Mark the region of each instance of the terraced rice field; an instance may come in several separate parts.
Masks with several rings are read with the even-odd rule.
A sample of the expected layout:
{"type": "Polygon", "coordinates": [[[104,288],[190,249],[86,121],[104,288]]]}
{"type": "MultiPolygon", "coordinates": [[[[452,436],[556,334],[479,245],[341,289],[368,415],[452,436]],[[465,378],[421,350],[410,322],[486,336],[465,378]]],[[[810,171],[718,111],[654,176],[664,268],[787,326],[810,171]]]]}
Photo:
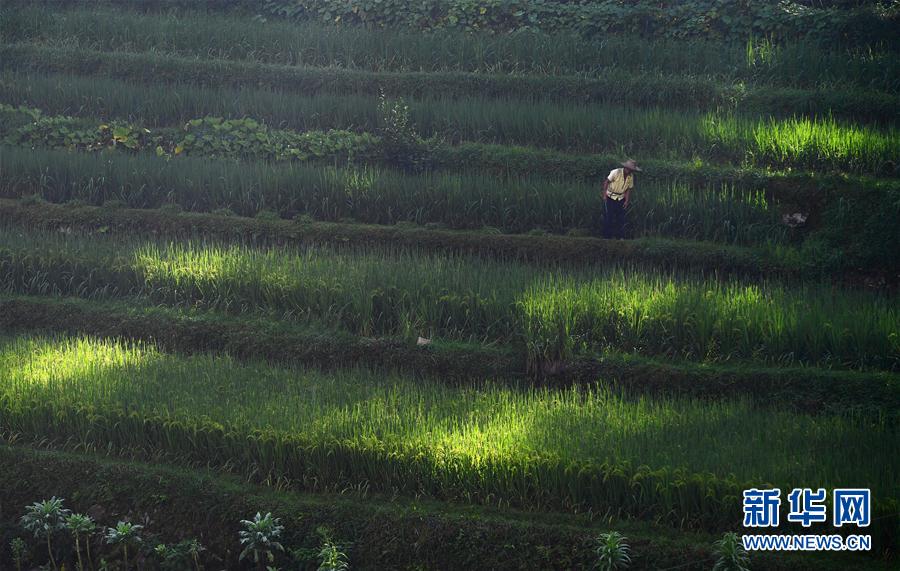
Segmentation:
{"type": "MultiPolygon", "coordinates": [[[[595,534],[620,528],[636,541],[635,568],[710,568],[713,540],[742,527],[741,492],[751,487],[872,488],[871,553],[753,555],[753,569],[879,569],[895,565],[900,532],[900,307],[897,296],[900,242],[900,59],[888,46],[821,46],[802,41],[652,39],[615,35],[588,42],[564,34],[424,32],[256,17],[238,8],[159,2],[138,9],[125,2],[38,4],[14,2],[0,8],[0,457],[19,483],[21,466],[98,466],[99,473],[127,471],[122,481],[212,478],[218,491],[264,485],[271,505],[340,505],[349,498],[372,516],[315,514],[361,547],[350,555],[354,568],[588,568],[595,534]],[[600,181],[622,160],[633,157],[640,163],[624,241],[604,240],[600,181]],[[400,540],[416,511],[453,531],[432,536],[400,540]],[[477,526],[500,517],[525,537],[555,537],[542,547],[477,526]],[[160,469],[188,470],[189,476],[146,476],[160,469]]],[[[94,497],[70,477],[30,480],[27,489],[94,497]]],[[[0,550],[12,539],[12,516],[0,512],[0,550]]],[[[149,502],[168,514],[161,490],[149,502]]],[[[195,530],[187,516],[171,525],[195,530]]],[[[4,550],[0,569],[14,566],[4,550]]]]}

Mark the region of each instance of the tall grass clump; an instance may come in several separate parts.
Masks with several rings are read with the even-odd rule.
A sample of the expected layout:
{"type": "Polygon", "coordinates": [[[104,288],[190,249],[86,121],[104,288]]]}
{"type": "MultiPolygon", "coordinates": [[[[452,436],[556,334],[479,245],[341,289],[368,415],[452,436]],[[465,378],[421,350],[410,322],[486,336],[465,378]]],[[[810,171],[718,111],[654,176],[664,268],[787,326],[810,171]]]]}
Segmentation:
{"type": "Polygon", "coordinates": [[[173,458],[275,477],[315,490],[347,489],[392,490],[474,502],[507,502],[527,507],[575,508],[665,519],[678,512],[679,524],[719,524],[737,521],[741,486],[771,484],[789,488],[799,481],[814,481],[824,487],[842,486],[848,481],[865,481],[882,505],[896,496],[897,428],[881,418],[853,414],[812,416],[756,407],[743,400],[704,402],[686,399],[630,400],[610,393],[601,386],[566,389],[517,389],[488,384],[479,389],[351,370],[327,374],[301,369],[278,369],[262,363],[240,364],[227,357],[166,355],[148,346],[79,338],[3,337],[0,343],[0,430],[53,443],[67,442],[82,449],[129,453],[134,457],[173,458]]]}

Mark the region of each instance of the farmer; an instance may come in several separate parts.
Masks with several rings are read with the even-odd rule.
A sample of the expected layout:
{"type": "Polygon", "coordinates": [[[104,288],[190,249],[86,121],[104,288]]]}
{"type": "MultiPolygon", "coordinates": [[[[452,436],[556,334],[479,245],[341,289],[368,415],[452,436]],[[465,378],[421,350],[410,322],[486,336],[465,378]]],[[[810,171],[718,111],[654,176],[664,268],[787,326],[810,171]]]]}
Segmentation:
{"type": "Polygon", "coordinates": [[[629,205],[630,195],[634,185],[633,172],[642,172],[633,159],[629,159],[621,164],[623,167],[612,170],[608,176],[603,182],[603,188],[605,200],[606,214],[604,221],[603,237],[608,239],[615,238],[624,239],[625,211],[629,205]]]}

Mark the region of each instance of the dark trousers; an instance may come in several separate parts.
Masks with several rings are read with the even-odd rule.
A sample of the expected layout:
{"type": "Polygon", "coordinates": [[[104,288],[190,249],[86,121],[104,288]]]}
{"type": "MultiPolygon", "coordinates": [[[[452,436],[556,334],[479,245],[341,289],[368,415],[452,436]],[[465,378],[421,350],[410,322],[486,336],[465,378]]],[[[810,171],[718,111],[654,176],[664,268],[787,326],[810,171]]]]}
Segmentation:
{"type": "Polygon", "coordinates": [[[605,199],[606,209],[604,220],[603,237],[608,239],[617,238],[624,238],[625,215],[624,200],[614,200],[608,197],[605,199]]]}

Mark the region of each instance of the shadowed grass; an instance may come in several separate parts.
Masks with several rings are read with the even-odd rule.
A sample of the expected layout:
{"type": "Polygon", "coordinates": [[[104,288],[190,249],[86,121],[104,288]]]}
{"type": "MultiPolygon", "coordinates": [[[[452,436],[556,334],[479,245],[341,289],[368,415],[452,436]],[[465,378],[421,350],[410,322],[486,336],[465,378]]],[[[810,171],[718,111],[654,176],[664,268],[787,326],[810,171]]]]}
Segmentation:
{"type": "Polygon", "coordinates": [[[512,34],[476,34],[440,31],[430,33],[331,26],[314,23],[259,22],[246,18],[206,12],[140,13],[97,7],[49,11],[38,8],[11,10],[4,17],[3,37],[6,42],[27,41],[48,45],[106,50],[144,51],[294,65],[332,66],[361,69],[428,72],[452,70],[500,73],[577,74],[594,75],[611,67],[717,76],[731,79],[797,86],[848,85],[896,91],[900,74],[897,61],[889,52],[862,48],[839,50],[809,42],[774,45],[764,40],[745,43],[657,40],[650,42],[643,38],[605,35],[595,41],[566,34],[552,35],[528,32],[512,34]]]}
{"type": "Polygon", "coordinates": [[[477,97],[537,101],[625,104],[634,107],[660,106],[671,109],[739,111],[748,114],[815,117],[834,116],[840,119],[892,124],[900,119],[900,98],[888,93],[844,86],[812,89],[744,85],[707,77],[618,69],[605,69],[599,77],[507,74],[449,71],[434,72],[410,71],[374,71],[329,67],[291,66],[239,60],[183,57],[149,52],[111,52],[20,44],[0,45],[0,58],[6,68],[46,73],[53,72],[114,79],[148,85],[178,83],[222,88],[251,86],[279,90],[291,95],[350,94],[374,96],[382,92],[392,97],[433,98],[477,97]],[[616,89],[609,88],[609,76],[616,76],[616,89]]]}

